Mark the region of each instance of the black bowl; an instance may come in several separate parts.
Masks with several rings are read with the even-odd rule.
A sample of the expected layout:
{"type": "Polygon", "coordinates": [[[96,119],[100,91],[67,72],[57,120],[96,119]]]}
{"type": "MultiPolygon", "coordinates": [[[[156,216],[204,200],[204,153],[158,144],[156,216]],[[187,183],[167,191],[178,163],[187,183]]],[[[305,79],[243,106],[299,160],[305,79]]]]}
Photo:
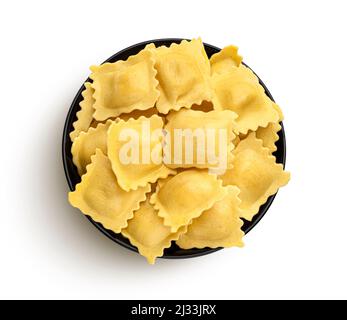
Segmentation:
{"type": "MultiPolygon", "coordinates": [[[[82,93],[84,87],[83,85],[77,93],[68,112],[64,128],[62,147],[62,154],[65,173],[70,190],[74,190],[76,184],[81,180],[76,168],[73,164],[71,150],[71,142],[69,134],[73,129],[72,125],[76,118],[76,114],[79,109],[79,104],[82,99],[82,93]]],[[[152,40],[136,44],[121,51],[109,58],[104,62],[114,62],[118,60],[125,60],[131,55],[135,55],[149,43],[153,43],[157,46],[165,45],[168,46],[173,43],[180,43],[183,39],[178,38],[161,39],[152,40]]],[[[171,247],[165,250],[163,258],[173,259],[190,258],[204,255],[212,253],[223,248],[210,249],[212,248],[196,249],[196,248],[186,250],[179,248],[174,242],[171,247]]],[[[130,250],[138,252],[137,248],[131,245],[129,241],[121,235],[104,228],[101,224],[94,221],[91,217],[87,216],[90,222],[104,234],[113,241],[130,250]]],[[[260,221],[267,211],[275,198],[276,194],[268,198],[267,202],[261,206],[259,212],[250,222],[245,220],[242,229],[246,234],[260,221]]],[[[285,165],[286,151],[286,145],[284,128],[281,122],[282,130],[278,133],[279,139],[276,144],[277,150],[274,154],[278,163],[285,165]]],[[[205,43],[204,45],[208,57],[221,50],[214,46],[205,43]]],[[[258,76],[261,85],[263,86],[268,97],[274,101],[272,96],[267,88],[258,76]]]]}

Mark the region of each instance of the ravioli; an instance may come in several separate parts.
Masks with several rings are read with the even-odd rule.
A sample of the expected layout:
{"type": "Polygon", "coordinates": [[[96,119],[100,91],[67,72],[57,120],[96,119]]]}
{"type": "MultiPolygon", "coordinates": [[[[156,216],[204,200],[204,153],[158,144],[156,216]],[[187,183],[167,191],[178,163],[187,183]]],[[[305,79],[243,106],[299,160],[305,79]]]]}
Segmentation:
{"type": "Polygon", "coordinates": [[[72,142],[71,157],[82,180],[69,195],[70,204],[104,227],[126,238],[151,265],[175,242],[171,250],[182,252],[196,248],[243,247],[243,234],[242,227],[244,219],[251,221],[265,202],[282,186],[288,183],[290,176],[273,156],[282,126],[283,112],[267,95],[257,76],[243,63],[237,47],[230,45],[208,58],[201,38],[156,48],[154,43],[149,44],[142,50],[126,59],[91,67],[90,82],[86,82],[76,119],[71,128],[70,137],[72,142]]]}
{"type": "Polygon", "coordinates": [[[262,146],[262,141],[256,138],[255,133],[252,133],[238,144],[233,153],[235,157],[233,163],[233,168],[229,170],[221,177],[224,185],[236,185],[240,190],[240,195],[241,203],[240,207],[242,211],[241,217],[251,221],[254,215],[258,213],[260,206],[266,202],[268,197],[276,193],[279,188],[287,184],[291,175],[283,170],[283,165],[276,163],[275,157],[271,156],[268,149],[262,146]]]}
{"type": "Polygon", "coordinates": [[[274,102],[273,107],[277,112],[279,116],[279,121],[283,121],[284,117],[283,113],[280,107],[275,103],[274,102]]]}
{"type": "Polygon", "coordinates": [[[106,63],[99,66],[91,66],[92,73],[90,77],[93,81],[92,87],[95,91],[94,95],[95,101],[94,105],[95,111],[93,116],[96,120],[101,121],[111,117],[116,117],[123,113],[129,113],[136,109],[141,110],[152,108],[155,104],[159,95],[157,88],[158,82],[155,77],[156,71],[154,68],[154,61],[152,51],[145,49],[135,55],[130,57],[125,61],[120,60],[113,63],[106,63]]]}
{"type": "MultiPolygon", "coordinates": [[[[276,143],[279,139],[278,133],[281,129],[281,126],[279,122],[270,122],[265,128],[261,127],[259,127],[256,131],[256,137],[262,140],[263,142],[263,146],[269,149],[269,151],[271,154],[277,150],[276,143]]],[[[278,105],[274,103],[273,108],[275,109],[279,116],[279,121],[282,121],[284,116],[283,115],[282,111],[278,105]]]]}
{"type": "Polygon", "coordinates": [[[210,80],[210,65],[201,39],[194,39],[190,41],[183,40],[180,44],[173,43],[170,47],[162,46],[156,49],[154,45],[147,46],[147,49],[153,51],[155,58],[155,69],[158,71],[156,76],[159,82],[159,87],[160,94],[156,106],[160,113],[166,114],[171,110],[178,110],[183,107],[189,108],[194,104],[200,104],[203,100],[211,101],[212,95],[212,90],[210,80]]]}
{"type": "Polygon", "coordinates": [[[221,200],[227,193],[227,189],[222,187],[222,181],[218,180],[216,175],[209,174],[207,171],[191,169],[182,172],[161,182],[157,187],[156,193],[152,194],[150,201],[158,211],[158,215],[164,219],[164,225],[169,226],[172,232],[177,232],[180,227],[188,225],[193,219],[198,217],[206,210],[212,207],[215,202],[221,200]]]}
{"type": "Polygon", "coordinates": [[[220,74],[228,72],[232,67],[239,67],[242,61],[242,57],[238,53],[238,47],[231,45],[224,48],[220,51],[219,52],[212,55],[210,59],[211,67],[211,73],[214,74],[220,74]]]}
{"type": "Polygon", "coordinates": [[[97,124],[96,128],[90,127],[87,132],[81,132],[79,136],[73,142],[71,151],[73,158],[73,162],[77,168],[80,176],[82,176],[86,171],[86,167],[91,161],[91,157],[95,152],[98,147],[103,153],[107,154],[107,133],[108,129],[113,121],[109,120],[105,123],[97,124]]]}
{"type": "Polygon", "coordinates": [[[210,247],[208,248],[229,247],[235,246],[242,247],[243,245],[242,238],[244,234],[241,229],[243,222],[240,218],[241,212],[240,207],[241,201],[238,197],[240,190],[234,186],[227,186],[227,193],[221,200],[216,202],[211,208],[205,211],[189,225],[187,232],[181,235],[178,241],[176,241],[177,245],[182,249],[201,248],[210,247]]]}
{"type": "Polygon", "coordinates": [[[163,121],[161,117],[154,115],[149,118],[143,117],[136,119],[129,119],[128,121],[120,120],[112,124],[108,132],[107,144],[108,150],[108,156],[112,164],[113,171],[117,177],[118,183],[124,191],[135,190],[140,186],[144,186],[149,183],[154,183],[160,178],[165,178],[170,174],[175,174],[175,171],[168,168],[162,163],[162,137],[163,121]]]}
{"type": "Polygon", "coordinates": [[[118,118],[123,119],[121,120],[127,121],[132,118],[135,119],[137,119],[143,116],[147,118],[149,118],[153,115],[158,115],[158,110],[154,107],[152,107],[152,108],[144,110],[135,110],[129,113],[123,113],[118,116],[118,118]]]}
{"type": "Polygon", "coordinates": [[[122,230],[122,235],[129,239],[132,245],[138,248],[140,254],[145,257],[150,264],[154,264],[156,258],[162,256],[165,248],[169,248],[171,246],[171,242],[178,239],[181,234],[187,231],[187,226],[183,226],[177,232],[171,233],[170,227],[164,226],[162,218],[158,216],[157,212],[148,200],[141,204],[140,208],[134,213],[134,218],[129,221],[127,228],[122,230]]]}
{"type": "Polygon", "coordinates": [[[259,127],[265,127],[271,122],[276,122],[280,119],[278,113],[274,107],[274,103],[266,95],[263,87],[259,84],[258,79],[251,70],[246,67],[241,65],[239,68],[233,67],[226,73],[216,75],[212,77],[215,93],[213,101],[216,110],[230,110],[235,112],[239,116],[236,120],[236,132],[245,134],[250,130],[254,131],[259,127]]]}
{"type": "Polygon", "coordinates": [[[279,137],[277,133],[281,130],[281,125],[277,122],[273,122],[275,123],[269,123],[267,127],[263,128],[259,127],[256,132],[256,136],[257,138],[262,140],[263,142],[263,146],[269,149],[269,151],[271,154],[277,150],[276,143],[279,139],[279,137]]]}
{"type": "Polygon", "coordinates": [[[91,124],[91,127],[95,127],[99,124],[102,123],[106,123],[108,119],[109,120],[116,121],[120,120],[121,119],[125,121],[127,121],[132,118],[134,119],[138,119],[139,117],[143,116],[148,118],[155,114],[158,114],[158,110],[154,107],[152,107],[152,108],[144,110],[133,110],[132,112],[128,113],[123,113],[116,117],[112,117],[107,119],[107,120],[101,121],[98,121],[94,119],[93,120],[91,124]]]}
{"type": "Polygon", "coordinates": [[[236,114],[230,110],[205,112],[186,109],[182,109],[177,112],[171,112],[167,117],[168,122],[165,127],[166,133],[164,151],[164,161],[167,166],[171,168],[187,168],[191,167],[215,169],[216,173],[220,174],[231,166],[231,151],[234,147],[232,141],[235,137],[233,130],[235,123],[236,114]]]}
{"type": "Polygon", "coordinates": [[[94,111],[93,107],[94,101],[93,95],[94,91],[89,82],[84,83],[85,88],[82,93],[83,100],[79,103],[81,110],[76,113],[77,119],[73,124],[74,129],[70,134],[70,138],[72,142],[81,132],[86,132],[92,124],[94,111]]]}
{"type": "Polygon", "coordinates": [[[100,149],[96,149],[96,153],[91,159],[91,164],[87,166],[87,173],[83,175],[81,183],[77,184],[75,191],[69,193],[69,201],[71,205],[77,208],[97,222],[101,223],[106,228],[118,234],[123,228],[127,227],[128,220],[132,218],[135,210],[139,209],[141,202],[145,201],[146,195],[151,189],[150,185],[138,189],[130,192],[126,192],[120,187],[112,170],[110,161],[102,152],[100,149]]]}

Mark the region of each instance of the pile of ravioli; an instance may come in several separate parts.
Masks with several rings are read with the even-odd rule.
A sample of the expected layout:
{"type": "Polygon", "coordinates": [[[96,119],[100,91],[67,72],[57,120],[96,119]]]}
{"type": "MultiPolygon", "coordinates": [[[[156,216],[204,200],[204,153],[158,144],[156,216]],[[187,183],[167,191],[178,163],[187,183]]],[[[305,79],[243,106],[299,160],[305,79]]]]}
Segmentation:
{"type": "MultiPolygon", "coordinates": [[[[152,265],[174,241],[181,249],[243,246],[242,218],[250,221],[258,212],[261,205],[282,186],[288,183],[290,176],[276,160],[273,154],[283,118],[282,110],[267,97],[255,74],[243,65],[237,47],[228,46],[208,59],[201,38],[170,45],[157,47],[153,44],[147,45],[142,51],[126,60],[91,67],[90,82],[86,82],[82,101],[71,133],[73,161],[82,180],[69,195],[69,200],[72,205],[106,228],[127,238],[152,265]],[[145,164],[124,164],[119,160],[118,153],[122,145],[120,137],[123,128],[131,128],[141,134],[141,124],[144,119],[149,120],[151,130],[164,129],[170,132],[178,128],[204,128],[225,129],[228,134],[228,167],[223,175],[211,173],[209,163],[202,164],[195,159],[190,165],[180,165],[175,163],[153,162],[145,164]]],[[[158,145],[159,137],[147,141],[151,148],[158,145]]],[[[163,146],[160,151],[163,156],[169,151],[163,146]]]]}

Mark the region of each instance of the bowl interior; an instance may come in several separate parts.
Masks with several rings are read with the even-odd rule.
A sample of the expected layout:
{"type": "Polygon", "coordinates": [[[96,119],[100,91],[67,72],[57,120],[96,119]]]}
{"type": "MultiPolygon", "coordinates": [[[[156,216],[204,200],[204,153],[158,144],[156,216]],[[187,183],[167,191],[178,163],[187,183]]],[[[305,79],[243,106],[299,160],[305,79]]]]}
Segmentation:
{"type": "MultiPolygon", "coordinates": [[[[82,92],[85,86],[81,86],[72,103],[67,116],[64,128],[63,137],[62,154],[65,173],[70,190],[74,190],[76,184],[81,181],[76,168],[73,163],[71,152],[71,141],[68,134],[74,129],[72,125],[76,118],[76,114],[79,109],[79,104],[82,100],[82,92]]],[[[173,43],[180,43],[183,39],[178,38],[172,38],[168,39],[162,39],[152,40],[140,43],[127,48],[115,54],[104,62],[114,62],[118,60],[125,60],[131,55],[135,55],[149,43],[153,43],[157,46],[165,45],[168,46],[173,43]]],[[[221,249],[222,248],[213,249],[209,248],[184,250],[179,248],[174,242],[171,247],[165,250],[163,258],[175,259],[180,258],[187,258],[199,256],[211,253],[221,249]]],[[[132,246],[128,240],[121,235],[104,228],[101,224],[96,222],[91,217],[87,216],[90,222],[109,238],[115,242],[126,248],[137,252],[136,247],[132,246]]],[[[276,195],[269,197],[266,203],[260,207],[259,213],[254,217],[252,221],[244,221],[242,229],[246,234],[259,222],[268,210],[276,195]]],[[[277,150],[274,154],[277,162],[285,165],[286,149],[284,128],[281,122],[282,129],[278,134],[280,139],[276,142],[277,150]]],[[[221,50],[217,47],[204,43],[205,49],[208,57],[221,50]]],[[[268,89],[258,76],[260,84],[264,87],[266,93],[270,99],[274,100],[268,89]]]]}

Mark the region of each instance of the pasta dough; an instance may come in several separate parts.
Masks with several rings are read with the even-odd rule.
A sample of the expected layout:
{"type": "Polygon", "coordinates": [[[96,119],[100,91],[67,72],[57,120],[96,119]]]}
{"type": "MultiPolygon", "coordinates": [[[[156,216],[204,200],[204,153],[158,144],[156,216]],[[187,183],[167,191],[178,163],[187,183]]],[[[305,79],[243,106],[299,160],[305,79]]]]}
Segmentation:
{"type": "Polygon", "coordinates": [[[168,168],[162,163],[162,149],[161,138],[163,126],[163,120],[158,115],[154,115],[149,118],[141,117],[136,120],[130,119],[127,121],[121,120],[112,124],[108,132],[107,144],[108,148],[108,156],[112,164],[113,171],[117,177],[120,186],[126,191],[135,190],[140,186],[144,186],[148,183],[154,183],[160,178],[165,178],[170,174],[175,174],[175,171],[168,168]]]}
{"type": "MultiPolygon", "coordinates": [[[[261,127],[259,127],[256,131],[256,137],[262,140],[263,142],[264,147],[268,148],[271,154],[277,150],[276,143],[278,141],[279,137],[277,133],[281,130],[281,126],[279,122],[270,122],[265,128],[261,127]]],[[[277,104],[273,104],[274,109],[276,110],[279,116],[279,121],[283,121],[283,115],[282,111],[278,105],[277,104]]]]}
{"type": "Polygon", "coordinates": [[[164,224],[170,227],[172,232],[176,232],[181,227],[189,224],[191,220],[200,216],[202,212],[212,207],[215,202],[221,200],[227,192],[222,186],[222,181],[218,180],[216,175],[212,175],[205,171],[200,171],[195,169],[191,169],[182,172],[170,178],[158,185],[156,193],[152,195],[150,201],[158,211],[159,216],[164,218],[164,224]]]}
{"type": "Polygon", "coordinates": [[[72,142],[81,132],[86,132],[92,124],[93,120],[93,115],[94,111],[93,107],[94,101],[93,95],[94,91],[89,82],[84,83],[85,89],[82,93],[83,100],[80,103],[80,111],[76,112],[77,120],[73,124],[74,130],[70,134],[70,138],[72,142]]]}
{"type": "Polygon", "coordinates": [[[244,64],[236,46],[228,46],[208,59],[201,38],[156,48],[153,42],[136,54],[126,59],[91,67],[90,82],[86,82],[76,120],[73,124],[70,136],[72,142],[71,155],[81,180],[69,194],[70,204],[105,228],[123,236],[152,264],[170,247],[174,240],[178,246],[171,247],[181,254],[185,250],[196,248],[243,247],[243,219],[252,220],[266,200],[288,182],[290,176],[272,155],[276,148],[284,112],[266,94],[256,75],[244,64]]]}
{"type": "Polygon", "coordinates": [[[161,113],[166,114],[171,110],[178,110],[183,107],[189,108],[194,104],[200,104],[203,100],[210,101],[212,97],[212,90],[210,80],[210,64],[204,49],[201,39],[194,39],[190,41],[183,40],[180,44],[172,44],[169,48],[164,46],[156,48],[152,45],[146,47],[153,52],[155,57],[155,68],[157,71],[157,78],[159,82],[159,87],[160,94],[156,106],[161,113]]]}
{"type": "Polygon", "coordinates": [[[276,193],[279,188],[287,184],[290,178],[290,173],[283,171],[282,164],[277,164],[274,157],[270,155],[268,150],[262,146],[262,141],[256,138],[255,133],[250,133],[248,137],[240,142],[234,150],[235,157],[233,163],[233,168],[229,170],[221,177],[224,185],[236,185],[240,190],[240,195],[241,203],[240,207],[242,211],[242,217],[250,221],[254,215],[258,213],[260,206],[265,203],[268,197],[276,193]]]}
{"type": "Polygon", "coordinates": [[[223,74],[219,74],[212,77],[215,91],[215,95],[213,102],[217,110],[232,110],[239,116],[236,120],[236,132],[245,134],[250,130],[254,131],[259,127],[266,127],[271,122],[277,122],[279,119],[278,113],[274,107],[274,103],[267,97],[262,86],[260,85],[256,76],[247,67],[242,66],[231,68],[229,72],[223,74]]]}
{"type": "Polygon", "coordinates": [[[238,48],[235,46],[231,45],[224,48],[219,52],[215,54],[214,53],[210,59],[211,66],[211,70],[212,74],[220,74],[228,72],[232,67],[239,67],[242,61],[242,57],[238,53],[238,48]]]}
{"type": "Polygon", "coordinates": [[[132,118],[135,119],[137,119],[141,117],[142,116],[149,118],[153,115],[158,114],[158,110],[154,107],[151,108],[146,110],[135,110],[129,113],[123,113],[118,116],[121,119],[125,121],[127,121],[132,118]]]}
{"type": "Polygon", "coordinates": [[[187,168],[191,167],[215,169],[224,172],[226,168],[230,168],[231,164],[231,151],[234,147],[232,141],[235,137],[233,130],[235,123],[236,114],[230,110],[205,112],[185,109],[175,112],[171,112],[167,117],[168,122],[165,127],[167,134],[167,138],[164,150],[164,162],[171,168],[187,168]]]}
{"type": "Polygon", "coordinates": [[[95,99],[94,107],[95,109],[94,118],[99,121],[105,120],[110,117],[115,117],[123,113],[128,113],[136,109],[141,110],[145,110],[153,107],[157,100],[159,93],[156,87],[158,83],[155,78],[156,72],[154,68],[154,61],[152,51],[144,49],[135,56],[131,56],[125,61],[118,61],[114,63],[106,63],[99,66],[91,66],[92,73],[90,77],[93,81],[92,87],[95,91],[93,96],[95,99]]]}
{"type": "Polygon", "coordinates": [[[171,229],[163,224],[163,220],[157,213],[153,206],[148,201],[141,203],[140,209],[135,212],[134,218],[130,220],[126,229],[122,230],[122,234],[135,246],[137,247],[141,255],[147,258],[147,259],[150,264],[154,264],[156,258],[162,256],[165,248],[171,247],[171,242],[178,239],[181,234],[186,232],[188,226],[183,226],[176,233],[171,233],[171,229]]]}
{"type": "Polygon", "coordinates": [[[107,133],[108,129],[113,122],[109,119],[106,123],[102,123],[98,124],[96,128],[91,128],[86,132],[81,132],[79,136],[73,141],[71,152],[73,157],[73,161],[78,170],[79,175],[82,176],[86,171],[86,167],[91,161],[91,157],[95,152],[98,147],[103,153],[107,154],[107,133]]]}
{"type": "Polygon", "coordinates": [[[188,228],[187,233],[182,234],[178,241],[175,242],[183,249],[211,247],[209,248],[240,246],[241,248],[243,245],[242,238],[244,234],[241,228],[243,223],[240,217],[241,212],[240,207],[241,200],[237,197],[241,190],[234,186],[227,186],[227,193],[224,198],[214,204],[212,208],[203,212],[198,218],[194,219],[192,223],[188,228]]]}
{"type": "Polygon", "coordinates": [[[69,200],[71,205],[81,210],[84,214],[88,215],[95,221],[100,223],[106,228],[118,233],[127,226],[127,221],[133,217],[133,212],[140,208],[140,202],[145,201],[146,197],[146,193],[150,192],[150,185],[143,187],[131,192],[125,192],[118,184],[116,177],[113,173],[109,159],[104,155],[100,149],[97,149],[95,155],[91,157],[92,162],[87,167],[87,173],[82,177],[82,181],[76,187],[75,191],[69,193],[69,200]]]}
{"type": "Polygon", "coordinates": [[[256,132],[256,136],[257,138],[262,140],[263,142],[263,146],[269,149],[269,151],[271,154],[277,150],[276,144],[274,144],[278,141],[279,137],[277,133],[281,130],[281,125],[277,122],[272,122],[274,123],[269,123],[267,127],[263,128],[259,127],[256,132]]]}

